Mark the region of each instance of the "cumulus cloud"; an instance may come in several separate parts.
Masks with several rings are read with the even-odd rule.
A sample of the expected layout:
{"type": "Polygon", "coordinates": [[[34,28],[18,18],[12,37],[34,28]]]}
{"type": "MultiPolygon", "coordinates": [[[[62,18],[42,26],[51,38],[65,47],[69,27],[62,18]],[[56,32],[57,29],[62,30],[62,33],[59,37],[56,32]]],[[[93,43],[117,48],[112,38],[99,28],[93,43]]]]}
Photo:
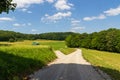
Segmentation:
{"type": "Polygon", "coordinates": [[[38,34],[40,32],[36,29],[33,29],[31,30],[32,34],[38,34]]]}
{"type": "Polygon", "coordinates": [[[80,30],[84,30],[85,28],[86,27],[82,27],[78,26],[80,27],[75,27],[71,28],[71,30],[69,31],[74,32],[79,32],[80,30]]]}
{"type": "Polygon", "coordinates": [[[81,30],[85,29],[85,27],[73,27],[72,30],[81,30]]]}
{"type": "Polygon", "coordinates": [[[32,4],[39,4],[45,2],[42,0],[13,0],[14,3],[17,3],[17,8],[26,8],[30,6],[32,4]]]}
{"type": "Polygon", "coordinates": [[[70,10],[73,5],[73,4],[67,2],[67,0],[57,0],[57,1],[54,6],[56,6],[54,7],[58,10],[70,10]]]}
{"type": "Polygon", "coordinates": [[[118,8],[110,8],[110,9],[105,11],[100,15],[98,16],[86,17],[83,18],[84,21],[91,21],[97,19],[104,19],[108,17],[109,16],[115,16],[120,15],[120,6],[116,7],[118,8]]]}
{"type": "Polygon", "coordinates": [[[80,21],[81,20],[77,20],[73,19],[72,21],[71,19],[71,25],[74,26],[79,25],[80,21]]]}
{"type": "Polygon", "coordinates": [[[47,2],[52,3],[55,1],[53,0],[46,0],[47,2]]]}
{"type": "Polygon", "coordinates": [[[8,17],[0,17],[0,21],[13,21],[15,19],[8,17]]]}
{"type": "Polygon", "coordinates": [[[22,26],[20,24],[16,23],[12,25],[16,27],[22,26]]]}
{"type": "Polygon", "coordinates": [[[29,26],[33,25],[31,23],[27,23],[28,27],[29,26]]]}
{"type": "Polygon", "coordinates": [[[103,14],[102,14],[98,16],[86,17],[83,18],[84,21],[90,21],[98,19],[100,20],[101,19],[105,19],[107,17],[103,14]]]}
{"type": "Polygon", "coordinates": [[[72,32],[78,32],[85,29],[85,27],[81,27],[80,22],[80,20],[75,19],[71,19],[71,27],[73,27],[69,30],[72,32]]]}
{"type": "Polygon", "coordinates": [[[103,12],[108,16],[116,16],[120,14],[120,6],[116,7],[118,8],[112,8],[106,11],[103,12]]]}
{"type": "Polygon", "coordinates": [[[35,29],[30,30],[33,32],[34,32],[38,31],[35,29]]]}
{"type": "Polygon", "coordinates": [[[29,9],[23,8],[19,10],[23,11],[21,12],[32,13],[32,11],[27,10],[29,9]]]}
{"type": "Polygon", "coordinates": [[[23,23],[23,24],[18,23],[14,23],[13,26],[16,27],[20,27],[27,26],[31,26],[31,23],[25,23],[27,24],[23,23]]]}
{"type": "Polygon", "coordinates": [[[64,18],[69,17],[70,17],[72,13],[68,11],[68,12],[65,13],[59,12],[55,14],[50,16],[51,15],[46,14],[45,16],[41,18],[41,21],[46,22],[55,22],[64,18]]]}

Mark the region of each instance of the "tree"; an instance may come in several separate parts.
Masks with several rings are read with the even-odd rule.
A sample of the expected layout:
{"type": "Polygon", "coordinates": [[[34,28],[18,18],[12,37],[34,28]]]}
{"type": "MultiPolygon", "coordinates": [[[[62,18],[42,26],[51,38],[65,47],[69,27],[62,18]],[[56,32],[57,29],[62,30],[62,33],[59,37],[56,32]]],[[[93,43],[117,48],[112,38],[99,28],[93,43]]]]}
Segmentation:
{"type": "Polygon", "coordinates": [[[68,47],[81,47],[85,48],[94,49],[105,51],[115,52],[119,52],[120,54],[120,29],[110,28],[111,29],[100,31],[101,32],[96,32],[89,34],[85,33],[81,34],[75,34],[67,37],[66,39],[66,43],[68,47]]]}
{"type": "Polygon", "coordinates": [[[12,0],[0,0],[0,14],[3,12],[9,13],[9,9],[10,10],[14,11],[17,5],[16,3],[12,3],[12,0]]]}

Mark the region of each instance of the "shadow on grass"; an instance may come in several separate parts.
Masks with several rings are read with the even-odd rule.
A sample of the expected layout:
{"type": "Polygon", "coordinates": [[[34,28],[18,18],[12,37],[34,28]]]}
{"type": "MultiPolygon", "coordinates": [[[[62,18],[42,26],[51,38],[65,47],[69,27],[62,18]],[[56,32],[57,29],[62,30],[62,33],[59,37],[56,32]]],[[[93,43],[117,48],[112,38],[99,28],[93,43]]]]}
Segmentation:
{"type": "Polygon", "coordinates": [[[120,80],[120,71],[108,68],[102,67],[97,67],[100,69],[110,75],[113,79],[111,80],[120,80]]]}
{"type": "Polygon", "coordinates": [[[39,69],[43,67],[44,66],[46,65],[41,61],[35,60],[28,58],[21,57],[19,56],[4,52],[0,51],[0,80],[15,80],[15,78],[22,80],[23,77],[33,72],[34,71],[39,69]]]}

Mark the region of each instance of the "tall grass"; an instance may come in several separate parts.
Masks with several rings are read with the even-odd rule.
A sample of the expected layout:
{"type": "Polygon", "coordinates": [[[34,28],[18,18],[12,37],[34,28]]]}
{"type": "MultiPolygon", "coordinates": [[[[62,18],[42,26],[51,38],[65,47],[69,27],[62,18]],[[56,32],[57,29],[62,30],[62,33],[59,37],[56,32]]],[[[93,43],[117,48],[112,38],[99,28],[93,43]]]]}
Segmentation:
{"type": "Polygon", "coordinates": [[[60,51],[65,54],[67,55],[77,50],[74,48],[61,48],[60,51]]]}
{"type": "Polygon", "coordinates": [[[64,41],[59,41],[43,40],[34,40],[36,41],[32,40],[31,41],[29,40],[24,40],[26,41],[18,42],[12,42],[14,43],[6,42],[0,42],[0,80],[12,80],[17,79],[15,78],[21,79],[28,74],[31,73],[36,70],[41,68],[46,65],[50,62],[54,60],[56,57],[56,56],[53,51],[54,50],[58,50],[62,48],[65,48],[66,46],[64,41]],[[39,42],[40,44],[41,45],[32,46],[32,42],[39,42]]]}
{"type": "Polygon", "coordinates": [[[21,46],[26,45],[31,45],[33,41],[34,42],[39,42],[40,44],[40,45],[44,46],[48,46],[54,49],[54,50],[58,50],[62,48],[65,48],[66,46],[64,41],[60,41],[48,40],[24,40],[26,41],[18,42],[11,43],[9,42],[0,42],[1,45],[4,44],[19,45],[23,45],[21,46]]]}
{"type": "Polygon", "coordinates": [[[108,74],[114,79],[112,80],[120,80],[120,54],[109,52],[100,51],[87,49],[82,49],[83,54],[84,58],[90,62],[95,66],[99,68],[108,74]]]}
{"type": "Polygon", "coordinates": [[[0,80],[14,80],[17,76],[17,78],[22,79],[22,77],[26,76],[27,74],[31,73],[36,70],[41,68],[46,65],[47,65],[48,62],[50,62],[56,58],[56,56],[50,47],[42,46],[44,47],[40,46],[36,46],[24,45],[25,46],[18,45],[20,46],[16,45],[17,46],[13,45],[15,46],[5,47],[0,47],[0,80]]]}

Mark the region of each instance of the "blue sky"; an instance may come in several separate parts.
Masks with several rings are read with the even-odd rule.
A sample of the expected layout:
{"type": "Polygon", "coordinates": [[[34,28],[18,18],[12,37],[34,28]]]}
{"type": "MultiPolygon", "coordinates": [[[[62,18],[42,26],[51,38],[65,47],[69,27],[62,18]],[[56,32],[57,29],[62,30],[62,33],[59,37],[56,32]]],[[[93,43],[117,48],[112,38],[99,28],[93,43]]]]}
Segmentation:
{"type": "Polygon", "coordinates": [[[116,28],[120,29],[120,0],[13,0],[13,2],[17,3],[17,7],[15,11],[13,13],[11,10],[9,14],[4,13],[0,14],[0,30],[8,30],[25,33],[31,33],[35,34],[37,33],[56,32],[67,32],[69,31],[82,33],[86,32],[89,33],[107,29],[110,28],[116,28]]]}

